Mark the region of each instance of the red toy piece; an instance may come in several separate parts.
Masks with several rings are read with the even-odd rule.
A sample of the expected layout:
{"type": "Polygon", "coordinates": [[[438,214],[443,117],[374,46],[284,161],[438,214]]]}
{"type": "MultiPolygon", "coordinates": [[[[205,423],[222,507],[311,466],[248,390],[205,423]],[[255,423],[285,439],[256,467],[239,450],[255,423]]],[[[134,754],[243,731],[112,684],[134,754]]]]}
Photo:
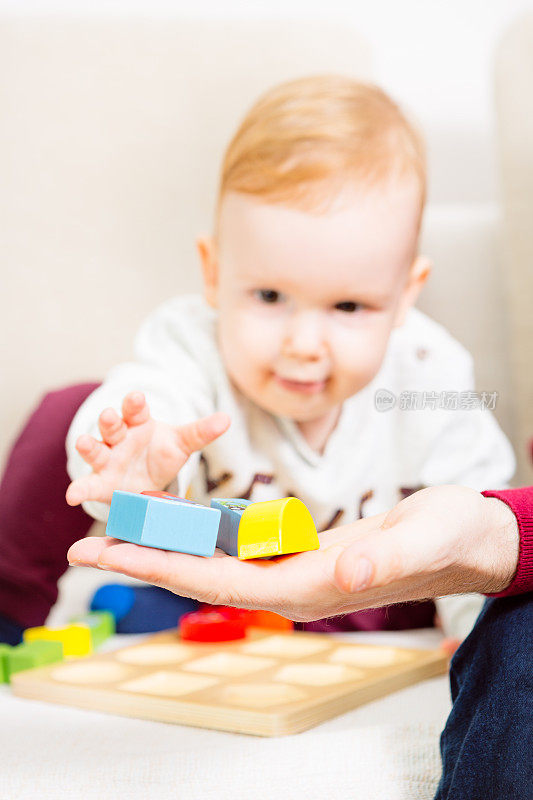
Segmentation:
{"type": "Polygon", "coordinates": [[[254,612],[248,610],[225,606],[215,606],[205,605],[200,607],[199,612],[204,613],[216,612],[222,615],[227,619],[242,619],[246,625],[251,624],[251,616],[254,612]]]}
{"type": "Polygon", "coordinates": [[[198,613],[218,612],[228,619],[241,619],[247,627],[250,626],[268,629],[272,629],[289,631],[294,629],[294,623],[286,618],[273,612],[261,610],[250,610],[224,606],[212,606],[205,604],[200,607],[198,613]]]}
{"type": "Polygon", "coordinates": [[[165,499],[174,501],[178,501],[182,503],[186,503],[194,505],[200,505],[191,501],[177,496],[169,493],[165,491],[144,491],[140,494],[147,496],[165,499]]]}
{"type": "Polygon", "coordinates": [[[208,610],[187,613],[181,618],[179,628],[182,639],[190,641],[205,642],[217,642],[235,640],[245,638],[247,625],[242,617],[231,618],[218,611],[209,611],[208,610]]]}

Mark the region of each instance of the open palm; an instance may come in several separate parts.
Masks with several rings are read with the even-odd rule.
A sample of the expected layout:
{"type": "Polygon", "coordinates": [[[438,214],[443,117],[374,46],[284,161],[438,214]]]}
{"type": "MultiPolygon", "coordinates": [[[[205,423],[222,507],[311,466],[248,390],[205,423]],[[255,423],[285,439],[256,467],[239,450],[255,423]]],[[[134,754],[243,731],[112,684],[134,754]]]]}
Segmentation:
{"type": "Polygon", "coordinates": [[[507,504],[462,486],[439,486],[419,491],[396,506],[388,513],[360,520],[320,534],[320,549],[266,560],[240,561],[217,550],[213,559],[135,545],[104,537],[87,538],[72,545],[68,557],[72,564],[92,566],[117,572],[161,586],[177,593],[211,603],[270,610],[299,621],[308,621],[367,608],[450,594],[477,591],[484,593],[500,592],[510,583],[518,560],[519,537],[516,519],[507,504]],[[359,568],[366,563],[371,568],[365,575],[359,568]]]}
{"type": "Polygon", "coordinates": [[[80,437],[75,445],[82,458],[92,467],[92,473],[74,480],[67,489],[66,498],[69,505],[77,505],[88,500],[110,503],[113,491],[117,489],[136,492],[163,489],[168,486],[193,452],[201,449],[227,430],[230,422],[226,414],[218,413],[183,426],[174,426],[152,419],[145,396],[140,392],[132,392],[124,398],[121,416],[112,408],[104,410],[98,419],[101,441],[87,434],[80,437]]]}

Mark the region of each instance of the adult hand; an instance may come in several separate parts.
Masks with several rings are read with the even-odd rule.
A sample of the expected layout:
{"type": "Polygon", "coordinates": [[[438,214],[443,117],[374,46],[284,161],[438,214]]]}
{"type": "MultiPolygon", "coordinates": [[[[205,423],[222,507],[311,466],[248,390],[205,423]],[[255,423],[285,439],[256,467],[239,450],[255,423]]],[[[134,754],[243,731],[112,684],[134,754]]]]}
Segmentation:
{"type": "Polygon", "coordinates": [[[180,595],[195,598],[206,603],[256,609],[271,610],[295,621],[306,621],[336,615],[353,609],[353,599],[335,583],[336,558],[358,537],[375,529],[383,515],[320,534],[320,549],[276,558],[241,561],[218,550],[211,559],[135,545],[104,537],[93,537],[76,542],[67,553],[71,565],[85,565],[121,573],[168,589],[180,595]]]}
{"type": "Polygon", "coordinates": [[[424,489],[406,498],[388,513],[374,534],[360,538],[342,552],[336,566],[336,583],[348,593],[363,595],[371,602],[382,599],[385,593],[392,603],[453,594],[476,592],[488,594],[501,591],[509,585],[516,570],[518,558],[519,536],[516,518],[508,506],[498,499],[485,497],[473,489],[457,486],[441,486],[424,489]]]}
{"type": "Polygon", "coordinates": [[[320,550],[266,560],[242,561],[217,551],[214,558],[204,558],[142,547],[109,539],[95,538],[82,540],[71,547],[68,556],[71,564],[88,565],[125,574],[166,588],[176,593],[210,603],[271,610],[297,621],[308,621],[397,602],[465,592],[497,592],[509,584],[515,571],[518,554],[518,531],[514,515],[504,503],[484,497],[473,490],[461,487],[446,486],[421,490],[388,512],[320,534],[320,550]]]}

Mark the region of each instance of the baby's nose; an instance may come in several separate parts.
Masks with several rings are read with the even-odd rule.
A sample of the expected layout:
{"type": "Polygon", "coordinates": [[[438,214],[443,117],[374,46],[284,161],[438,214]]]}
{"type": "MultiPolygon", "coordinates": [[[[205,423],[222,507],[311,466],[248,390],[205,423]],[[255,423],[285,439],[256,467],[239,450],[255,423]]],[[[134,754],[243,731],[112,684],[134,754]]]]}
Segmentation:
{"type": "Polygon", "coordinates": [[[315,360],[324,356],[326,348],[324,333],[324,327],[320,313],[313,311],[302,311],[292,314],[288,322],[283,344],[283,354],[288,357],[310,359],[315,360]]]}

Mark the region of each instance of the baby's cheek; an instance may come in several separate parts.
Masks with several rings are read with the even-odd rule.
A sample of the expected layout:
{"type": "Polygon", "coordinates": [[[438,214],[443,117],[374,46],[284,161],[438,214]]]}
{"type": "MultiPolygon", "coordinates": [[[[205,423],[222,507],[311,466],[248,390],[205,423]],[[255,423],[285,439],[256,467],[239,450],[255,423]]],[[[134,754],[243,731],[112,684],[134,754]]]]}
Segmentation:
{"type": "Polygon", "coordinates": [[[344,379],[354,385],[357,390],[362,388],[372,380],[380,369],[386,351],[388,336],[377,330],[371,336],[364,331],[353,332],[349,335],[338,337],[335,355],[336,369],[340,377],[344,375],[344,379]]]}
{"type": "Polygon", "coordinates": [[[277,340],[276,327],[270,320],[263,319],[260,314],[254,315],[251,311],[241,315],[239,330],[237,334],[240,340],[241,351],[246,354],[247,360],[258,365],[265,363],[271,365],[272,357],[276,350],[276,344],[277,340]]]}
{"type": "Polygon", "coordinates": [[[242,376],[264,370],[271,369],[273,361],[275,357],[277,336],[272,324],[266,324],[261,320],[249,313],[236,312],[221,323],[220,332],[221,345],[224,359],[230,374],[242,376]]]}

